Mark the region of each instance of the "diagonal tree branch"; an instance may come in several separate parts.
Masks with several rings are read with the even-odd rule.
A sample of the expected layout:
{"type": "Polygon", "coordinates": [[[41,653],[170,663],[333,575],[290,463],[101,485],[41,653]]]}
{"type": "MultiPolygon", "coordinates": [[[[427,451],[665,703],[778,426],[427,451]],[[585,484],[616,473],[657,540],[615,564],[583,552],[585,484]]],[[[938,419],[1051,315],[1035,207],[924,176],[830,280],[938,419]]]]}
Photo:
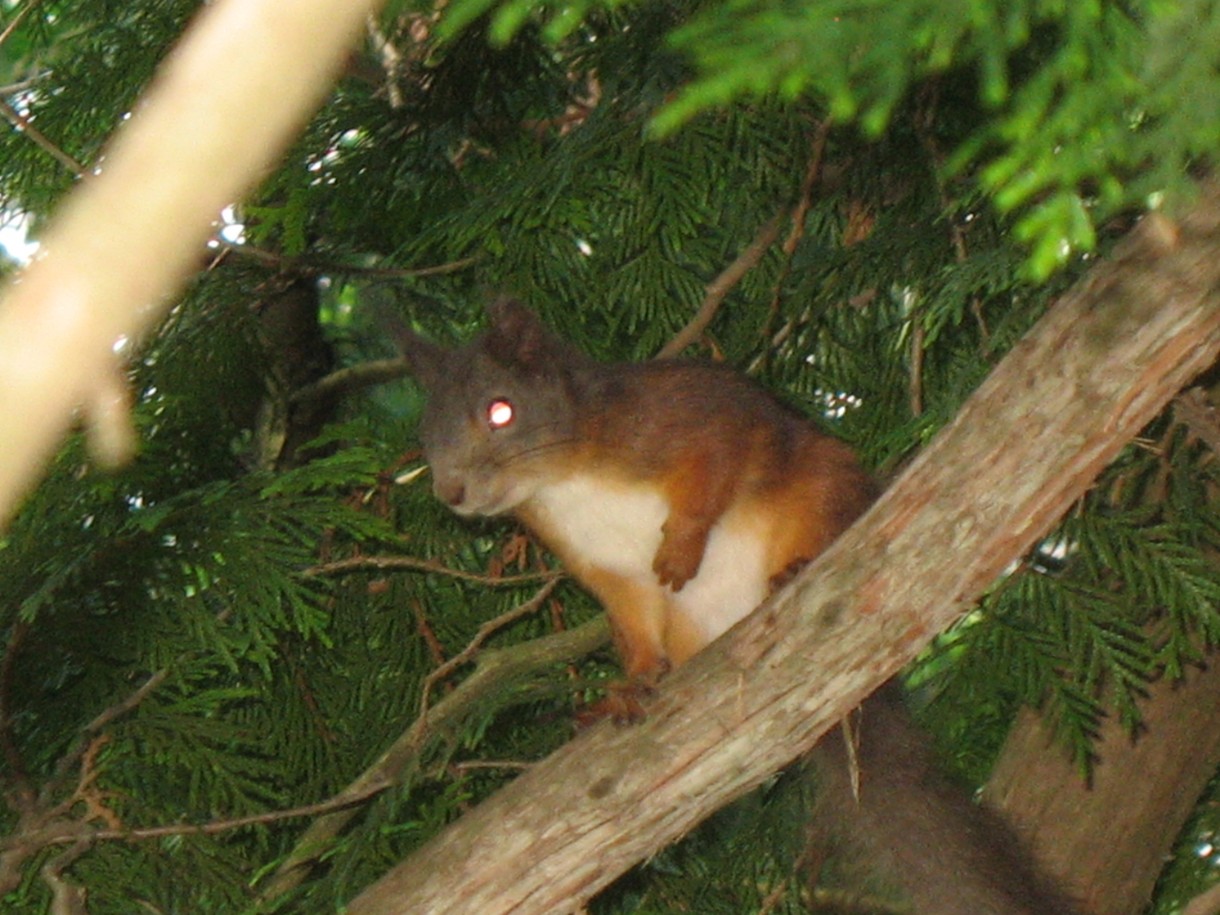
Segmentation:
{"type": "Polygon", "coordinates": [[[633,865],[676,839],[712,812],[808,751],[821,734],[953,621],[1085,491],[1100,470],[1190,380],[1213,362],[1220,347],[1220,194],[1214,188],[1180,226],[1154,216],[1058,303],[990,376],[954,419],[862,520],[791,585],[665,683],[646,723],[634,728],[597,727],[575,739],[436,837],[349,903],[348,915],[405,915],[409,913],[553,913],[573,910],[633,865]]]}

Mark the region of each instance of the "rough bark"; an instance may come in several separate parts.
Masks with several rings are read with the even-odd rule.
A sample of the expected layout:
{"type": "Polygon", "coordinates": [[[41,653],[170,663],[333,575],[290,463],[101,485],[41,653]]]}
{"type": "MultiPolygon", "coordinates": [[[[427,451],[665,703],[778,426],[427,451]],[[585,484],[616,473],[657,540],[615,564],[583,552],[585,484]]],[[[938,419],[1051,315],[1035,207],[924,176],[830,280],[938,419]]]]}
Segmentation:
{"type": "Polygon", "coordinates": [[[350,915],[570,911],[632,866],[811,748],[822,733],[971,605],[981,591],[1053,523],[1124,445],[1185,383],[1214,360],[1220,341],[1220,198],[1213,192],[1180,226],[1153,218],[1061,300],[990,376],[950,424],[857,525],[784,591],[665,682],[645,723],[634,728],[597,727],[579,737],[457,822],[362,893],[348,907],[350,915]]]}
{"type": "Polygon", "coordinates": [[[1071,759],[1053,747],[1053,737],[1042,718],[1031,712],[1023,714],[1011,732],[985,792],[989,805],[1005,813],[1018,829],[1030,837],[1042,863],[1050,872],[1069,876],[1079,900],[1092,915],[1136,915],[1144,910],[1173,844],[1202,791],[1220,763],[1220,666],[1214,656],[1207,668],[1190,670],[1182,681],[1158,680],[1141,706],[1142,726],[1134,740],[1116,718],[1104,721],[1096,747],[1097,760],[1087,786],[1071,759]]]}

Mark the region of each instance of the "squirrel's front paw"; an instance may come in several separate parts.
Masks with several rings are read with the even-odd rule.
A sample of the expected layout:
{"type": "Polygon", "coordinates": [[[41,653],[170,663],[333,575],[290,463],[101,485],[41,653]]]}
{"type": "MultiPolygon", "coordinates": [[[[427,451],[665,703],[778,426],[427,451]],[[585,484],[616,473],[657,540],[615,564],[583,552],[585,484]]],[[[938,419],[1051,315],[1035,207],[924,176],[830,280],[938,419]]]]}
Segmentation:
{"type": "Polygon", "coordinates": [[[707,538],[706,532],[690,532],[680,535],[667,524],[664,529],[664,536],[653,562],[653,568],[661,585],[669,585],[677,592],[696,575],[702,560],[707,538]]]}

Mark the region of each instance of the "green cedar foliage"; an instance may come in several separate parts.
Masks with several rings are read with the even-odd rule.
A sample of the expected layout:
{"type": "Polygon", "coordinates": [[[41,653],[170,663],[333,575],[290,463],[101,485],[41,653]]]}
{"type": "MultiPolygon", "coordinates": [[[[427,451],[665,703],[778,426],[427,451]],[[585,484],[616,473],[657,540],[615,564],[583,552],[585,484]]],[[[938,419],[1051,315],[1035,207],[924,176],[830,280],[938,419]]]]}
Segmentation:
{"type": "MultiPolygon", "coordinates": [[[[712,281],[779,215],[779,237],[726,296],[700,353],[742,367],[852,444],[884,478],[920,448],[1088,260],[1127,227],[1130,205],[1179,192],[1220,128],[1212,4],[935,2],[533,3],[454,0],[437,23],[431,5],[393,2],[376,27],[400,54],[392,67],[368,45],[241,216],[256,255],[233,251],[199,275],[155,337],[131,349],[142,453],[128,469],[100,474],[74,437],[0,544],[4,814],[19,879],[4,886],[6,912],[46,912],[51,890],[38,871],[72,843],[23,852],[22,789],[59,804],[59,825],[121,830],[206,824],[311,804],[344,789],[429,707],[454,696],[461,712],[419,736],[398,784],[370,801],[278,911],[327,912],[568,735],[574,704],[615,673],[609,652],[522,669],[467,702],[460,690],[484,657],[516,657],[537,637],[578,627],[597,615],[592,601],[566,581],[534,612],[494,630],[473,658],[433,684],[427,676],[470,644],[484,623],[534,598],[553,562],[505,523],[459,523],[429,496],[426,477],[394,487],[393,476],[416,467],[418,394],[405,383],[357,391],[326,409],[311,449],[281,461],[267,431],[295,420],[283,379],[299,350],[268,317],[285,277],[317,287],[314,313],[334,367],[392,355],[370,314],[387,301],[441,341],[471,334],[492,291],[521,294],[562,334],[601,358],[648,359],[691,317],[712,281]],[[365,557],[410,557],[433,571],[359,563],[365,557]]],[[[1220,637],[1214,455],[1170,414],[1130,447],[1055,532],[932,649],[912,676],[928,720],[965,776],[982,780],[1017,703],[1042,704],[1083,767],[1098,716],[1109,708],[1134,725],[1141,685],[1162,670],[1174,675],[1220,637]]],[[[197,5],[179,0],[78,0],[40,5],[3,46],[11,104],[86,168],[197,5]]],[[[599,913],[808,911],[803,778],[784,775],[621,881],[594,904],[599,913]]],[[[258,889],[299,839],[310,817],[265,818],[244,827],[99,841],[63,860],[65,880],[88,887],[90,912],[259,911],[258,889]]],[[[0,199],[44,217],[76,179],[22,132],[0,135],[0,199]]]]}

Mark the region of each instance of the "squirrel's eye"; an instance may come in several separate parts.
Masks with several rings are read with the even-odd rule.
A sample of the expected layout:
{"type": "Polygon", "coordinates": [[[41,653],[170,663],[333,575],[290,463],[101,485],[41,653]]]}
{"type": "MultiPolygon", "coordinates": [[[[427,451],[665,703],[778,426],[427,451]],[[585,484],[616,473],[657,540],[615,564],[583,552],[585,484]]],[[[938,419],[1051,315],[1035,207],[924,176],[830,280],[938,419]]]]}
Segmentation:
{"type": "Polygon", "coordinates": [[[515,409],[510,401],[502,398],[496,398],[489,403],[486,410],[487,425],[493,430],[503,428],[511,424],[515,417],[515,409]]]}

